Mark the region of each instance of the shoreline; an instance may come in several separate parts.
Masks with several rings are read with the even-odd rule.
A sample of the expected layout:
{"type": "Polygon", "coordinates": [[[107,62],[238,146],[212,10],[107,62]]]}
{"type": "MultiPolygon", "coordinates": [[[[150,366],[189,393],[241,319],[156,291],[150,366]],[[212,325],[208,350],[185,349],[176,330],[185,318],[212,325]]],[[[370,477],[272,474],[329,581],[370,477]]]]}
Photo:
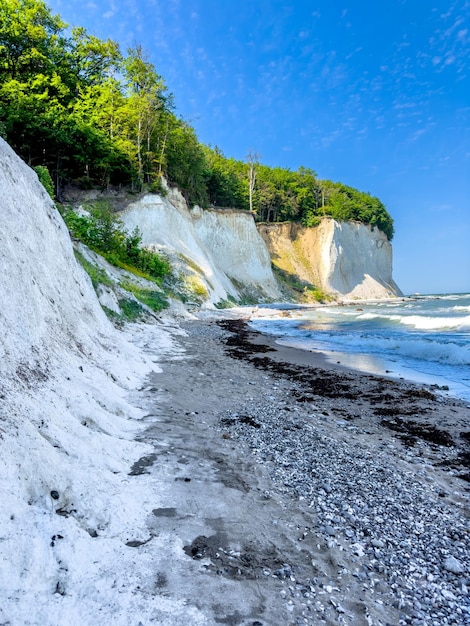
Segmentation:
{"type": "MultiPolygon", "coordinates": [[[[404,370],[400,370],[397,374],[395,371],[386,369],[382,372],[375,372],[360,368],[340,361],[333,358],[345,358],[353,363],[357,355],[340,352],[331,352],[331,356],[320,350],[305,349],[282,342],[283,337],[249,328],[252,343],[256,345],[266,345],[273,349],[272,357],[276,360],[286,360],[294,364],[311,366],[343,372],[347,372],[361,376],[370,376],[380,378],[384,378],[401,383],[413,385],[427,389],[445,399],[461,403],[470,409],[470,402],[464,398],[454,394],[448,385],[442,385],[432,382],[426,382],[414,379],[404,370]]],[[[433,375],[415,372],[418,377],[432,379],[433,375]]],[[[249,323],[252,319],[239,318],[249,323]]]]}
{"type": "MultiPolygon", "coordinates": [[[[181,546],[186,557],[175,559],[171,567],[160,571],[169,597],[183,597],[189,606],[196,605],[208,618],[207,624],[228,623],[237,626],[348,624],[363,626],[465,625],[470,619],[468,596],[470,551],[468,532],[468,480],[464,480],[468,459],[468,440],[460,436],[468,422],[470,410],[461,403],[439,397],[417,385],[362,374],[339,366],[331,369],[319,356],[275,344],[272,339],[248,329],[246,321],[225,316],[207,321],[194,320],[181,323],[188,336],[177,338],[184,352],[180,357],[163,359],[161,373],[153,375],[148,395],[149,429],[140,439],[154,445],[155,452],[135,465],[131,475],[149,473],[167,484],[150,521],[149,535],[181,546]]],[[[152,551],[152,541],[138,549],[152,551]]]]}
{"type": "Polygon", "coordinates": [[[347,311],[331,315],[327,308],[341,309],[338,303],[309,307],[307,313],[281,307],[277,310],[268,307],[253,310],[249,320],[250,326],[262,333],[273,333],[277,343],[324,355],[330,367],[341,363],[344,367],[366,374],[389,377],[396,380],[405,380],[440,391],[464,401],[470,406],[470,392],[469,379],[465,367],[469,356],[464,334],[468,332],[469,317],[464,317],[465,306],[449,306],[443,313],[435,301],[443,299],[431,295],[420,300],[432,300],[432,305],[416,308],[405,303],[419,300],[419,298],[402,298],[384,301],[363,300],[364,310],[359,302],[342,303],[347,311]],[[289,318],[285,327],[283,318],[289,318]],[[460,322],[463,335],[459,335],[460,322]],[[372,305],[371,310],[365,305],[372,305]]]}
{"type": "Polygon", "coordinates": [[[236,350],[228,351],[231,356],[244,359],[258,367],[265,368],[296,381],[300,381],[307,390],[304,400],[319,403],[320,398],[330,404],[336,402],[338,412],[344,411],[345,400],[351,405],[360,402],[361,423],[368,422],[369,427],[376,426],[385,427],[402,439],[410,447],[420,440],[429,443],[458,449],[458,459],[453,463],[454,467],[460,466],[460,474],[470,481],[470,452],[467,448],[470,441],[470,406],[464,399],[440,393],[440,388],[391,375],[367,373],[344,364],[331,362],[324,354],[277,343],[276,337],[251,329],[245,319],[216,322],[219,326],[233,333],[235,338],[229,343],[238,344],[236,350]],[[315,390],[308,389],[310,375],[318,381],[322,375],[327,377],[332,390],[323,385],[314,384],[315,390]],[[265,357],[256,356],[258,350],[265,357]]]}

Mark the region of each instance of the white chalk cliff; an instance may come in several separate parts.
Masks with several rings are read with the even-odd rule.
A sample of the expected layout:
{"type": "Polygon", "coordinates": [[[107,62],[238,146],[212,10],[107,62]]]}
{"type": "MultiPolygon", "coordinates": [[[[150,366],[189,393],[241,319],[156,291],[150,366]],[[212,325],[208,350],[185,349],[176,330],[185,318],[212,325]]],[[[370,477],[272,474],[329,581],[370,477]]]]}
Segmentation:
{"type": "Polygon", "coordinates": [[[351,299],[379,299],[402,295],[392,276],[392,247],[385,234],[378,229],[356,222],[339,222],[325,217],[317,227],[303,227],[292,223],[276,224],[262,224],[257,227],[267,245],[274,264],[286,272],[312,284],[335,296],[351,299]]]}
{"type": "MultiPolygon", "coordinates": [[[[0,624],[78,624],[89,626],[98,622],[127,626],[131,615],[139,614],[146,623],[176,624],[201,623],[179,600],[143,601],[132,585],[107,582],[107,572],[112,572],[113,580],[130,581],[136,574],[134,555],[125,544],[129,536],[146,531],[146,518],[154,503],[155,492],[143,483],[129,482],[129,467],[152,447],[134,440],[145,413],[128,401],[129,392],[141,385],[147,372],[158,369],[136,344],[143,328],[132,335],[115,330],[102,311],[90,281],[76,261],[68,231],[60,215],[34,173],[0,137],[0,337],[0,598],[0,624]]],[[[171,341],[162,325],[149,331],[155,360],[171,341]]]]}
{"type": "Polygon", "coordinates": [[[257,229],[252,215],[246,212],[233,210],[203,210],[196,206],[190,211],[181,194],[175,189],[169,188],[166,196],[147,194],[130,204],[119,216],[127,230],[132,231],[136,226],[142,232],[142,245],[153,248],[166,254],[177,271],[207,295],[206,304],[211,305],[231,297],[238,300],[246,296],[261,300],[279,299],[281,295],[272,271],[269,253],[257,229]]]}
{"type": "Polygon", "coordinates": [[[319,226],[306,228],[292,223],[256,225],[251,214],[244,211],[194,208],[190,210],[181,194],[175,188],[167,188],[167,195],[147,194],[129,205],[119,216],[129,231],[136,227],[142,232],[142,244],[167,254],[176,269],[202,291],[201,302],[208,306],[231,297],[237,300],[247,296],[255,300],[282,300],[281,290],[272,272],[271,262],[293,276],[310,283],[339,298],[364,299],[378,299],[402,295],[392,276],[392,247],[385,234],[379,230],[360,223],[339,223],[332,219],[323,219],[319,226]]]}

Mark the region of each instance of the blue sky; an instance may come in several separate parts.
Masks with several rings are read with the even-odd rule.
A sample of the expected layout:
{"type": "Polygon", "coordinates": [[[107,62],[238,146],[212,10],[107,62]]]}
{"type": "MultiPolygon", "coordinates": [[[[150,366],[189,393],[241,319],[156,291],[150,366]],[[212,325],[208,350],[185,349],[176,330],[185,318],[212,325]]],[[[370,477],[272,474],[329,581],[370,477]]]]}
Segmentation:
{"type": "Polygon", "coordinates": [[[470,292],[470,0],[384,0],[375,3],[365,0],[107,0],[45,0],[68,24],[84,26],[90,33],[119,42],[123,50],[140,43],[174,95],[177,112],[192,124],[202,142],[217,146],[227,155],[243,160],[250,150],[260,154],[262,163],[296,169],[302,165],[315,170],[319,177],[346,183],[380,197],[395,220],[396,235],[393,242],[395,279],[405,293],[470,292]]]}

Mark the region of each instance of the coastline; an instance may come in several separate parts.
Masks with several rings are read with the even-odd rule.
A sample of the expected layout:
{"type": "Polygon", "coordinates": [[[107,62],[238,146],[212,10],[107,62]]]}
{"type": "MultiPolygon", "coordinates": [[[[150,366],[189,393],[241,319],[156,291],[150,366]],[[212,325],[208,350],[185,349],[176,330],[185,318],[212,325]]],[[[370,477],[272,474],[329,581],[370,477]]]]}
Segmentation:
{"type": "MultiPolygon", "coordinates": [[[[154,445],[155,453],[137,463],[130,474],[150,473],[167,485],[149,524],[149,535],[182,547],[186,559],[177,558],[162,574],[166,595],[183,598],[207,615],[207,624],[226,623],[242,626],[345,624],[365,626],[466,624],[470,618],[468,595],[470,548],[468,536],[468,405],[457,400],[438,396],[419,385],[363,374],[340,365],[333,367],[318,354],[275,344],[275,339],[247,329],[246,321],[229,316],[181,323],[188,336],[177,338],[184,352],[161,362],[163,372],[153,375],[147,396],[149,428],[141,439],[154,445]]],[[[151,551],[152,542],[138,549],[151,551]]]]}
{"type": "Polygon", "coordinates": [[[258,331],[277,336],[276,342],[311,351],[320,351],[332,367],[337,363],[362,373],[388,377],[398,380],[407,380],[439,392],[446,392],[449,397],[457,397],[470,404],[470,390],[467,365],[470,357],[468,341],[470,302],[469,295],[448,294],[438,297],[402,298],[391,301],[367,301],[345,305],[343,311],[341,306],[321,306],[307,309],[270,311],[270,307],[253,310],[249,326],[258,331]]]}
{"type": "MultiPolygon", "coordinates": [[[[427,451],[428,455],[435,458],[436,462],[444,462],[445,448],[452,447],[460,458],[453,463],[454,469],[458,467],[461,475],[470,480],[470,459],[464,460],[470,438],[470,405],[465,400],[445,394],[440,394],[438,388],[391,375],[370,374],[338,362],[333,362],[319,351],[309,351],[276,342],[276,337],[248,328],[245,320],[234,320],[217,324],[233,333],[233,337],[228,343],[238,345],[234,356],[247,360],[254,365],[299,382],[305,393],[304,402],[314,402],[316,406],[327,405],[338,413],[349,413],[347,419],[371,428],[375,426],[388,429],[404,442],[407,447],[411,447],[419,441],[440,446],[427,451]],[[261,358],[255,354],[257,350],[266,356],[261,358]],[[329,381],[321,385],[322,376],[329,381]],[[461,435],[467,431],[466,437],[461,435]]],[[[232,357],[235,353],[229,350],[232,357]]]]}

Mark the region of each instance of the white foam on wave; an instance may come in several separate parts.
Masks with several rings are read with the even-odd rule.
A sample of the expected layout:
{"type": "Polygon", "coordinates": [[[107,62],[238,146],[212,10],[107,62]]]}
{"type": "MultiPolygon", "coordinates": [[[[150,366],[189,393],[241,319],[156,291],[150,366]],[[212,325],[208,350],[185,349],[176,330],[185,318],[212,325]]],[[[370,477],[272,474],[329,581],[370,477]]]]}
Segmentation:
{"type": "Polygon", "coordinates": [[[293,320],[280,317],[254,321],[253,325],[257,330],[278,336],[281,343],[310,351],[319,351],[345,363],[351,358],[351,366],[374,373],[387,370],[400,371],[403,377],[414,376],[413,372],[439,377],[438,384],[451,384],[459,386],[453,390],[458,396],[468,398],[470,393],[469,379],[470,351],[470,318],[468,314],[469,300],[457,298],[450,304],[434,302],[435,298],[425,302],[421,300],[409,307],[409,303],[405,303],[402,308],[383,306],[319,307],[313,311],[302,311],[293,320]]]}
{"type": "Polygon", "coordinates": [[[442,330],[446,329],[461,330],[470,330],[470,315],[462,318],[458,317],[437,317],[414,315],[408,317],[406,316],[399,318],[400,323],[411,326],[421,330],[442,330]]]}
{"type": "Polygon", "coordinates": [[[460,317],[449,317],[414,315],[386,315],[374,313],[363,313],[357,318],[364,321],[381,320],[395,322],[408,326],[411,326],[418,330],[470,330],[470,316],[460,317]]]}
{"type": "Polygon", "coordinates": [[[334,350],[342,352],[363,353],[371,353],[379,355],[390,355],[452,365],[470,365],[470,345],[463,345],[450,341],[443,341],[431,340],[425,336],[421,337],[397,333],[386,335],[379,333],[344,333],[309,330],[299,327],[291,319],[290,323],[267,320],[261,320],[254,325],[257,330],[280,336],[289,341],[294,340],[297,346],[305,349],[334,350]]]}
{"type": "MultiPolygon", "coordinates": [[[[431,341],[425,338],[415,338],[400,336],[367,335],[341,334],[330,333],[322,337],[312,335],[304,341],[313,343],[325,349],[335,349],[339,351],[370,353],[383,355],[391,355],[433,362],[445,363],[451,365],[470,365],[470,346],[449,342],[431,341]]],[[[301,339],[297,335],[297,340],[301,339]]]]}

